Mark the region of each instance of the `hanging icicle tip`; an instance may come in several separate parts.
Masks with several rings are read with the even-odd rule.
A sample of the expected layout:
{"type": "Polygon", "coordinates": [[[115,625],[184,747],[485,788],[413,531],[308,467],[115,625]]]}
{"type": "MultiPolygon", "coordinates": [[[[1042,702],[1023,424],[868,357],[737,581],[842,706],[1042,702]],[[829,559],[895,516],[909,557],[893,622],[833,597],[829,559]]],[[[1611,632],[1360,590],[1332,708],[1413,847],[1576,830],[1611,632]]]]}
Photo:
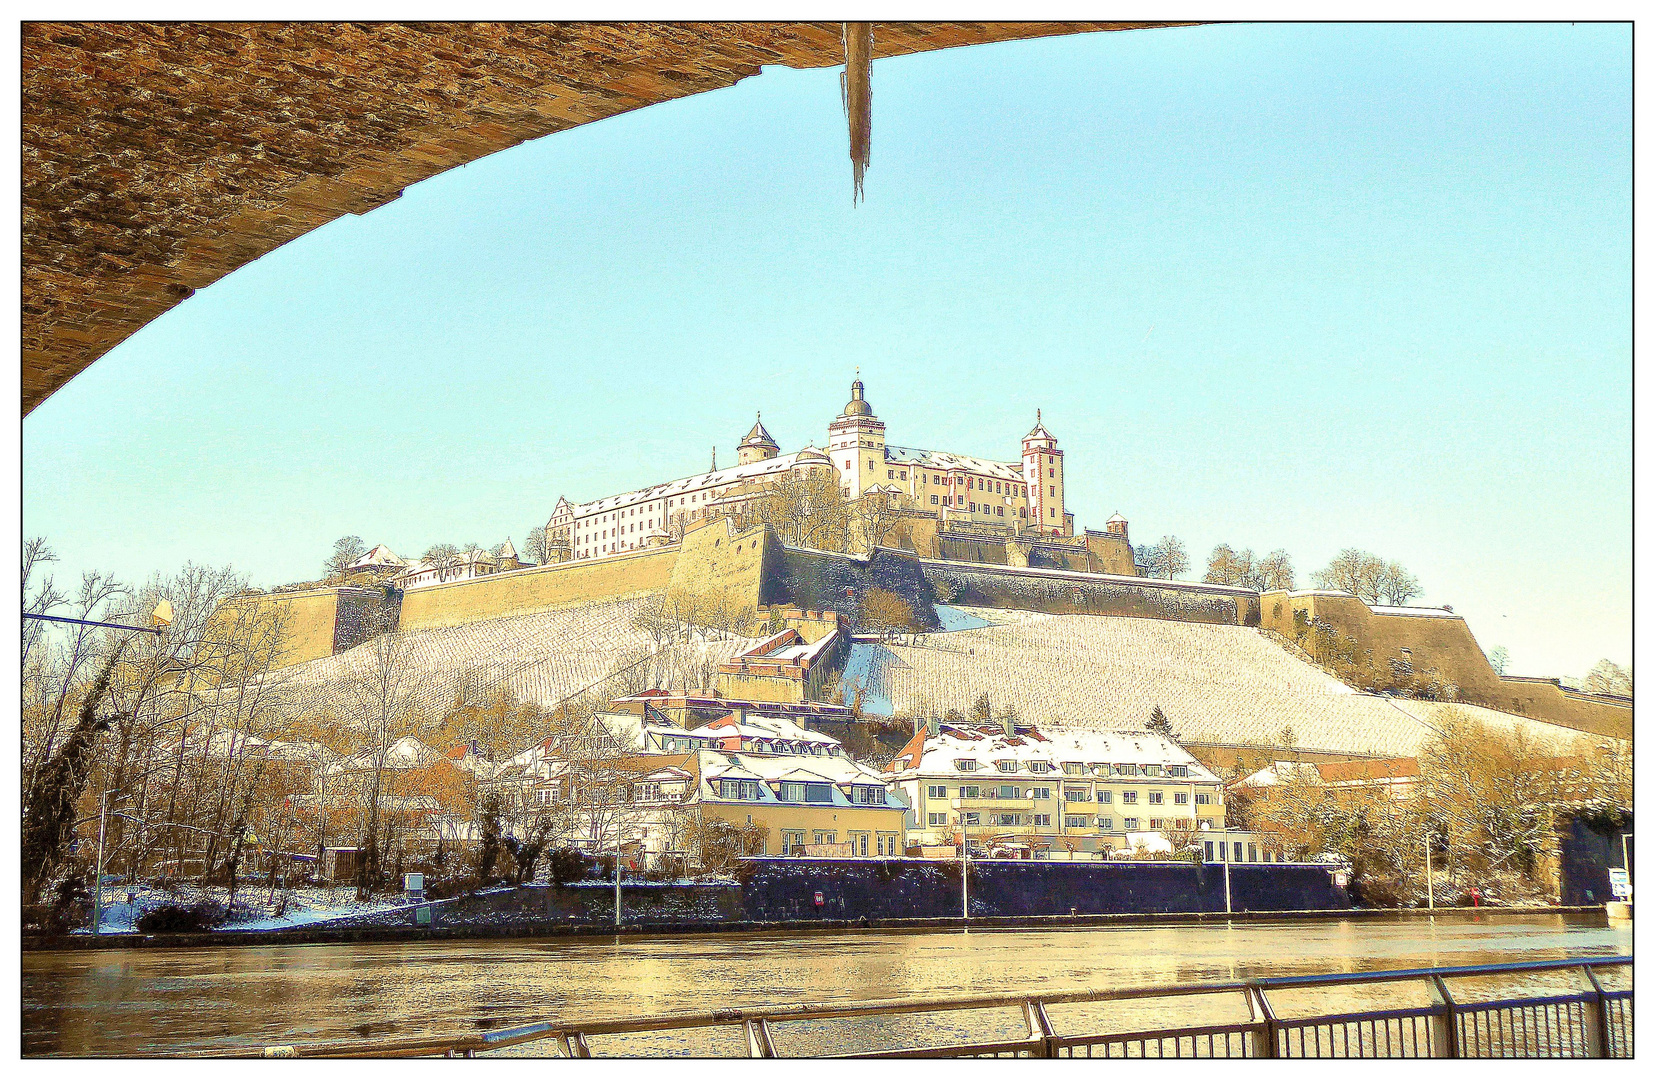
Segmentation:
{"type": "Polygon", "coordinates": [[[848,123],[850,156],[853,164],[853,206],[864,198],[864,174],[869,165],[871,140],[871,90],[872,22],[850,22],[841,24],[845,55],[845,70],[841,76],[842,97],[848,123]]]}

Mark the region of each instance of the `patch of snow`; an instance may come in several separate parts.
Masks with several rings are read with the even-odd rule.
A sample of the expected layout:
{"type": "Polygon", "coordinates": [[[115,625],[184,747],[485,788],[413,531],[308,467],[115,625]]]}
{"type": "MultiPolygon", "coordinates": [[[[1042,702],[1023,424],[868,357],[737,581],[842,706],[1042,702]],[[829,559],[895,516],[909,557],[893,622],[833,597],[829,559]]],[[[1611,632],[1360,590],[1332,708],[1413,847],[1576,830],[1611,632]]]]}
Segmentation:
{"type": "Polygon", "coordinates": [[[990,621],[959,608],[939,604],[934,606],[940,624],[939,632],[945,632],[976,629],[991,625],[990,621]]]}

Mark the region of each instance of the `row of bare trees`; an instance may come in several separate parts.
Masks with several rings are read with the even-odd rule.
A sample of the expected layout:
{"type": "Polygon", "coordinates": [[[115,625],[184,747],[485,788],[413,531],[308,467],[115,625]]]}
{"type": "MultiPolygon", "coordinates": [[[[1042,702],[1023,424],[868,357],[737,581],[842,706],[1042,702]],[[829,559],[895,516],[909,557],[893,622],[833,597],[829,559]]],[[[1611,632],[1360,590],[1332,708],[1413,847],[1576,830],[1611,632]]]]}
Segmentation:
{"type": "Polygon", "coordinates": [[[1426,900],[1426,846],[1430,846],[1438,900],[1472,888],[1511,899],[1541,899],[1551,894],[1559,815],[1574,815],[1614,823],[1633,805],[1629,747],[1620,741],[1584,736],[1568,744],[1542,739],[1525,726],[1487,724],[1456,707],[1443,709],[1436,735],[1419,751],[1417,780],[1407,774],[1353,787],[1324,783],[1313,767],[1289,768],[1270,787],[1239,790],[1230,803],[1231,824],[1251,828],[1267,836],[1291,859],[1337,854],[1351,864],[1356,886],[1366,903],[1417,903],[1426,900]]]}

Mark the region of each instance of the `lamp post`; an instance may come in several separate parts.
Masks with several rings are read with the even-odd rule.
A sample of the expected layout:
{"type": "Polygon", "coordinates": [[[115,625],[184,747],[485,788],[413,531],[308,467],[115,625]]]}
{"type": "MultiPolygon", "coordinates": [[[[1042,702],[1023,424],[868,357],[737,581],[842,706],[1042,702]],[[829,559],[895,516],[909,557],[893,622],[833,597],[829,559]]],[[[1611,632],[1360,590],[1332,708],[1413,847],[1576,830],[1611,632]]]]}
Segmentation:
{"type": "Polygon", "coordinates": [[[104,857],[105,827],[108,799],[111,792],[106,788],[100,796],[100,803],[98,849],[95,867],[95,884],[93,914],[93,934],[101,934],[102,884],[104,857]]]}
{"type": "Polygon", "coordinates": [[[1424,841],[1426,873],[1428,897],[1428,910],[1434,910],[1434,885],[1431,854],[1431,837],[1428,830],[1424,841]]]}

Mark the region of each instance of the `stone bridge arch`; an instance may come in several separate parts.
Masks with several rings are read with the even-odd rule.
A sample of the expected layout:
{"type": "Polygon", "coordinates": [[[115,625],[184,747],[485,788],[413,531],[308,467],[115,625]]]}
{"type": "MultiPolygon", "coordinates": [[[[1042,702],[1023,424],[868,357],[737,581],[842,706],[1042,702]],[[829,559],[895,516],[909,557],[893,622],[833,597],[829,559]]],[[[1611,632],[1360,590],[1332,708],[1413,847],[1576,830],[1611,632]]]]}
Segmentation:
{"type": "MultiPolygon", "coordinates": [[[[94,360],[198,289],[341,214],[364,213],[395,198],[407,185],[521,142],[670,99],[732,85],[768,64],[807,68],[843,63],[839,23],[668,23],[262,24],[30,23],[22,31],[23,348],[22,409],[24,415],[94,360]]],[[[1129,23],[881,24],[874,31],[876,57],[1004,40],[1168,24],[1129,23]]]]}

